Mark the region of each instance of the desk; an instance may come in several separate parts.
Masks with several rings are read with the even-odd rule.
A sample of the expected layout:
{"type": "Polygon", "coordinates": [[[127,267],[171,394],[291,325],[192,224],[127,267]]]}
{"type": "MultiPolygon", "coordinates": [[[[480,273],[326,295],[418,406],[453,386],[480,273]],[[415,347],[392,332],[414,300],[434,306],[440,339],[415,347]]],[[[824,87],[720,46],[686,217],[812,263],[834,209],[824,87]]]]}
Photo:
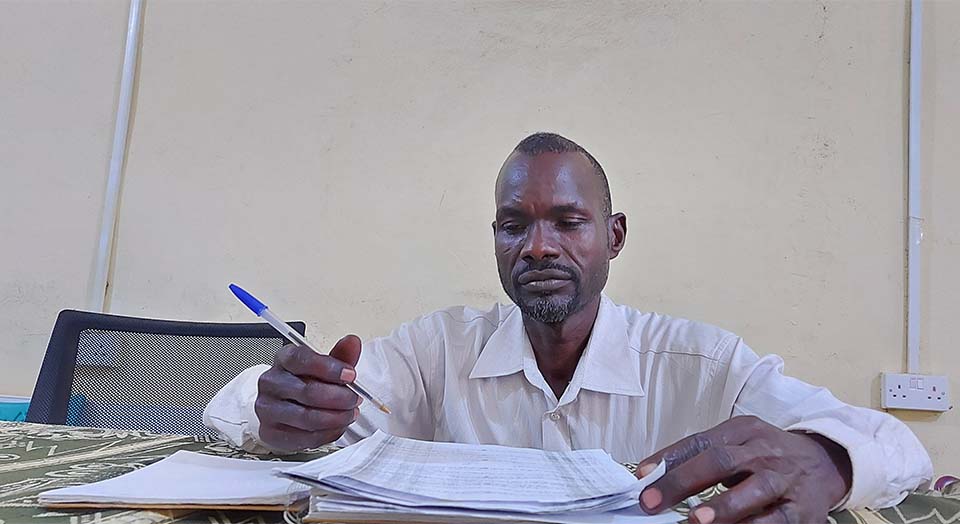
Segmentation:
{"type": "MultiPolygon", "coordinates": [[[[224,443],[200,437],[156,434],[134,431],[70,427],[9,422],[0,422],[0,524],[150,524],[171,523],[236,524],[245,523],[284,524],[283,514],[230,511],[186,511],[168,512],[120,510],[77,512],[48,511],[37,505],[37,493],[50,489],[100,480],[122,474],[157,461],[181,449],[220,456],[253,459],[258,457],[230,447],[224,443]]],[[[930,492],[911,494],[899,507],[878,511],[837,512],[831,516],[832,522],[856,524],[890,523],[931,524],[960,521],[960,495],[945,496],[930,492]]],[[[305,460],[325,455],[334,448],[328,448],[312,453],[299,455],[285,460],[305,460]]]]}

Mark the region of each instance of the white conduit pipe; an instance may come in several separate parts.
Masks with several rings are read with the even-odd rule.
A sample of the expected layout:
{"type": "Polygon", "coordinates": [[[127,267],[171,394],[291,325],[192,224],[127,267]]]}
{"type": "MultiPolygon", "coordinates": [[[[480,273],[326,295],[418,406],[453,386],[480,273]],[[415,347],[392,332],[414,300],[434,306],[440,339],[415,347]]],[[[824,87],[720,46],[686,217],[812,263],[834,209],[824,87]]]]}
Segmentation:
{"type": "Polygon", "coordinates": [[[920,275],[921,271],[920,244],[923,235],[922,230],[920,183],[920,130],[922,55],[922,0],[911,0],[910,15],[909,91],[908,144],[908,238],[907,261],[906,320],[907,373],[920,373],[920,275]]]}
{"type": "Polygon", "coordinates": [[[95,311],[105,311],[105,304],[109,286],[108,280],[110,272],[118,212],[122,174],[131,110],[139,43],[142,8],[143,0],[131,0],[130,5],[123,66],[110,165],[105,194],[101,225],[89,303],[89,309],[95,311]]]}

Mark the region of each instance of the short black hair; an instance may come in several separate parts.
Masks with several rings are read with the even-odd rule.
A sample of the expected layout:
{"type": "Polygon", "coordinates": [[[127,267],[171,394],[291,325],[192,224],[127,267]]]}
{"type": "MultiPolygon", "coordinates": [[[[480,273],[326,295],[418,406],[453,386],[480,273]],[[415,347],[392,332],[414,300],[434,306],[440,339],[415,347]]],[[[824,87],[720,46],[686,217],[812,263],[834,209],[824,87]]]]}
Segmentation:
{"type": "Polygon", "coordinates": [[[538,132],[528,136],[519,142],[514,151],[531,156],[536,156],[543,153],[567,153],[572,152],[579,153],[585,156],[593,166],[596,174],[602,182],[603,187],[602,202],[602,210],[606,218],[612,215],[612,203],[608,180],[600,163],[585,149],[577,143],[558,134],[546,132],[538,132]]]}

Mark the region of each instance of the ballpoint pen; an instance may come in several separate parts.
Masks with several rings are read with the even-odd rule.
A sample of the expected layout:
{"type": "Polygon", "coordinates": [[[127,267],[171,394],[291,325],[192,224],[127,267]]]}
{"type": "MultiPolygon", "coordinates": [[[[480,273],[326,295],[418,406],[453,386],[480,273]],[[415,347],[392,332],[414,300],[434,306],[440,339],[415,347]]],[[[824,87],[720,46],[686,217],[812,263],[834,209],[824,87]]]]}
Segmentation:
{"type": "MultiPolygon", "coordinates": [[[[251,311],[264,320],[284,336],[297,345],[306,347],[320,355],[327,355],[329,352],[322,351],[312,345],[298,332],[292,327],[278,318],[265,304],[240,287],[234,284],[230,284],[229,288],[239,300],[245,304],[251,311]]],[[[381,401],[372,395],[358,383],[354,382],[344,384],[355,393],[375,404],[383,413],[390,414],[389,408],[381,401]]]]}

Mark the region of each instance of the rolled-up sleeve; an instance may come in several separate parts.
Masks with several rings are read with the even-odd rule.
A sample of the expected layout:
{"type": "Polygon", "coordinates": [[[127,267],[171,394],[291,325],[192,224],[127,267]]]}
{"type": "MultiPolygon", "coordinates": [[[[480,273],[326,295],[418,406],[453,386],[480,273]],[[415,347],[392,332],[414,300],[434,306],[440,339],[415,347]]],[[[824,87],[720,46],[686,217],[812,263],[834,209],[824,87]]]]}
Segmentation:
{"type": "Polygon", "coordinates": [[[883,508],[892,506],[903,500],[909,492],[929,483],[933,475],[933,467],[928,454],[915,435],[905,424],[888,414],[871,409],[851,406],[840,401],[825,388],[813,386],[783,374],[783,360],[773,355],[760,357],[738,338],[728,342],[729,359],[723,359],[729,366],[723,388],[724,404],[733,406],[731,415],[753,415],[784,430],[816,433],[837,443],[847,451],[851,460],[853,475],[851,488],[840,508],[883,508]]]}
{"type": "Polygon", "coordinates": [[[232,445],[253,453],[272,453],[276,451],[259,442],[259,420],[255,412],[255,404],[258,393],[258,382],[261,375],[269,369],[269,365],[257,365],[243,371],[226,385],[213,397],[204,410],[203,419],[205,425],[214,430],[226,441],[232,445]]]}

